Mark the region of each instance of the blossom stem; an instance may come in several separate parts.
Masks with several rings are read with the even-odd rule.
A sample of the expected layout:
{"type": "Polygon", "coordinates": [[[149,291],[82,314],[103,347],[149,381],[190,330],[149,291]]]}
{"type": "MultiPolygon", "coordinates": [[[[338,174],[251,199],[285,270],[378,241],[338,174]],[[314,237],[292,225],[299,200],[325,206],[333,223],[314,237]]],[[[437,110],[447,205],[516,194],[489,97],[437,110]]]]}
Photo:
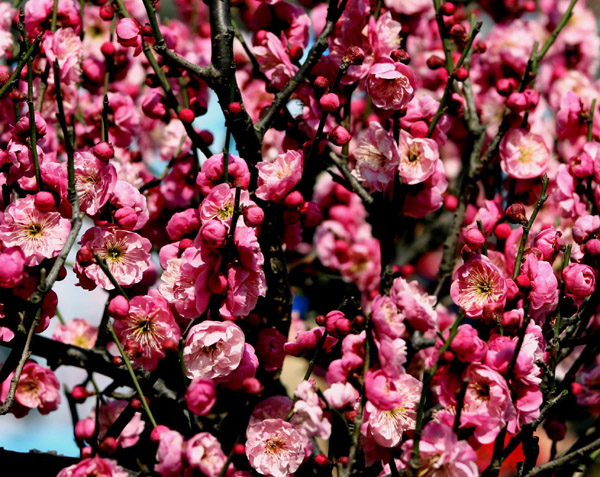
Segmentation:
{"type": "Polygon", "coordinates": [[[15,69],[6,82],[0,89],[0,98],[2,98],[6,92],[10,89],[14,82],[19,76],[22,70],[31,58],[37,51],[42,37],[42,33],[40,33],[26,51],[21,57],[15,69]]]}
{"type": "Polygon", "coordinates": [[[115,288],[118,292],[120,294],[128,300],[130,299],[127,294],[120,285],[117,281],[112,273],[109,269],[105,261],[94,252],[93,254],[96,261],[98,265],[102,270],[105,274],[111,283],[115,288]]]}
{"type": "Polygon", "coordinates": [[[519,275],[520,271],[523,254],[525,249],[530,231],[538,214],[539,211],[549,196],[546,194],[549,180],[547,175],[544,175],[542,182],[542,189],[540,197],[536,204],[536,205],[527,224],[523,228],[523,232],[520,244],[515,261],[513,276],[513,281],[519,275]]]}
{"type": "Polygon", "coordinates": [[[594,98],[591,104],[589,115],[587,122],[588,123],[587,134],[587,142],[591,142],[593,138],[593,124],[596,106],[597,100],[597,98],[594,98]]]}
{"type": "Polygon", "coordinates": [[[329,157],[347,181],[349,185],[351,190],[357,194],[366,204],[372,204],[374,200],[372,196],[369,193],[360,183],[356,178],[350,171],[346,163],[339,157],[333,152],[330,152],[329,157]]]}
{"type": "Polygon", "coordinates": [[[111,323],[108,324],[108,329],[117,347],[125,365],[130,375],[133,382],[135,388],[139,396],[142,405],[150,421],[155,428],[157,423],[155,420],[149,407],[136,375],[134,371],[130,361],[123,348],[116,333],[111,323]]]}

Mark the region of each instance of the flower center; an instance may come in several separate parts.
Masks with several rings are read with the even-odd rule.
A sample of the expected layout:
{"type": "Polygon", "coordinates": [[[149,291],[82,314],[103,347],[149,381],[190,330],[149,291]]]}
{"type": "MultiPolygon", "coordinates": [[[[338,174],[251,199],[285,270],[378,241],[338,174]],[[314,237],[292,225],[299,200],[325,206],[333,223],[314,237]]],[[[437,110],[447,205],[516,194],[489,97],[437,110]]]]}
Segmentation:
{"type": "Polygon", "coordinates": [[[106,259],[112,261],[116,261],[123,255],[123,251],[119,248],[115,246],[112,246],[107,248],[106,255],[106,259]]]}
{"type": "Polygon", "coordinates": [[[232,204],[228,204],[221,209],[217,212],[217,217],[221,220],[226,220],[232,217],[233,215],[233,210],[234,208],[232,204]]]}
{"type": "Polygon", "coordinates": [[[284,443],[283,442],[280,438],[276,437],[277,438],[270,439],[266,444],[266,450],[271,453],[277,453],[284,447],[284,443]]]}
{"type": "Polygon", "coordinates": [[[27,235],[32,238],[38,237],[38,236],[42,234],[43,229],[41,225],[40,224],[32,223],[26,230],[27,235]]]}

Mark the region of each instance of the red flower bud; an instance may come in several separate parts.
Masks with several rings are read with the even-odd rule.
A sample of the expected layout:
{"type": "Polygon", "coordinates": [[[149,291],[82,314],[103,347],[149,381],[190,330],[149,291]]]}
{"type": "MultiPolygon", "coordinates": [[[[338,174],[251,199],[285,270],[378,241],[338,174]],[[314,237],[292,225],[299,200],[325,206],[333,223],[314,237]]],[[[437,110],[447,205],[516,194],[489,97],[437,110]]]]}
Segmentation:
{"type": "Polygon", "coordinates": [[[479,229],[475,228],[470,228],[472,229],[467,230],[465,234],[465,241],[470,248],[474,250],[482,248],[486,244],[486,239],[483,233],[479,229]]]}
{"type": "Polygon", "coordinates": [[[95,258],[91,249],[87,246],[84,246],[78,251],[76,259],[80,266],[85,267],[95,263],[95,258]]]}
{"type": "Polygon", "coordinates": [[[411,60],[410,54],[406,51],[402,49],[397,49],[393,51],[392,51],[390,55],[390,56],[394,61],[399,62],[405,64],[409,64],[411,60]]]}
{"type": "Polygon", "coordinates": [[[517,81],[513,78],[500,78],[496,83],[496,89],[499,94],[503,96],[508,96],[518,87],[517,81]]]}
{"type": "Polygon", "coordinates": [[[454,14],[456,9],[454,4],[451,2],[446,2],[441,6],[440,11],[444,16],[450,16],[454,14]]]}
{"type": "Polygon", "coordinates": [[[469,78],[469,73],[467,69],[463,67],[460,67],[453,72],[453,75],[456,80],[462,82],[469,78]]]}
{"type": "Polygon", "coordinates": [[[243,215],[245,224],[251,227],[258,227],[263,222],[264,218],[264,212],[261,207],[256,206],[252,206],[243,209],[243,215]]]}
{"type": "Polygon", "coordinates": [[[432,55],[427,59],[426,63],[428,67],[432,70],[437,70],[435,69],[443,68],[445,65],[444,59],[436,55],[432,55]]]}
{"type": "Polygon", "coordinates": [[[338,126],[328,133],[328,139],[334,144],[338,146],[343,146],[347,144],[351,140],[352,136],[343,126],[338,126]]]}
{"type": "Polygon", "coordinates": [[[323,218],[321,210],[317,204],[313,202],[306,202],[303,207],[301,211],[303,215],[303,225],[306,227],[314,227],[322,222],[323,218]]]}
{"type": "Polygon", "coordinates": [[[55,202],[54,197],[50,192],[45,191],[41,191],[35,194],[34,202],[35,206],[39,211],[44,212],[48,212],[52,210],[55,206],[55,202]]]}
{"type": "Polygon", "coordinates": [[[313,83],[315,88],[325,91],[327,91],[328,90],[330,86],[330,82],[329,81],[326,77],[322,76],[318,76],[313,83]]]}
{"type": "Polygon", "coordinates": [[[101,142],[92,147],[92,151],[97,158],[106,161],[111,160],[114,156],[114,147],[109,143],[105,142],[101,142]]]}
{"type": "Polygon", "coordinates": [[[99,14],[102,20],[107,21],[111,21],[114,17],[115,12],[113,7],[109,4],[105,5],[100,8],[99,14]]]}
{"type": "Polygon", "coordinates": [[[356,46],[350,46],[346,51],[343,60],[344,61],[351,65],[361,65],[366,57],[365,52],[360,47],[356,46]]]}
{"type": "Polygon", "coordinates": [[[284,204],[289,208],[293,209],[297,209],[303,206],[305,202],[303,197],[300,191],[293,191],[287,195],[284,200],[284,204]]]}
{"type": "Polygon", "coordinates": [[[504,240],[508,238],[512,230],[509,224],[503,222],[503,223],[498,224],[495,228],[495,234],[498,239],[502,239],[504,240]]]}
{"type": "Polygon", "coordinates": [[[228,109],[231,114],[235,116],[236,115],[240,114],[242,110],[242,107],[240,103],[238,102],[233,102],[228,105],[228,109]]]}
{"type": "Polygon", "coordinates": [[[127,317],[130,307],[129,302],[126,298],[121,295],[118,295],[109,302],[108,309],[109,316],[110,316],[116,319],[121,319],[127,317]]]}
{"type": "Polygon", "coordinates": [[[509,96],[506,103],[507,107],[514,113],[519,113],[524,111],[528,109],[529,104],[526,96],[522,93],[516,92],[512,92],[509,96]]]}
{"type": "Polygon", "coordinates": [[[109,455],[113,453],[117,450],[118,446],[116,439],[113,437],[106,437],[100,444],[98,449],[104,453],[109,455]]]}
{"type": "Polygon", "coordinates": [[[179,117],[183,123],[188,124],[192,123],[194,121],[195,117],[195,113],[189,108],[182,108],[179,113],[179,117]]]}
{"type": "Polygon", "coordinates": [[[530,279],[525,275],[518,275],[515,280],[515,281],[517,285],[521,291],[525,291],[528,290],[531,284],[530,279]]]}
{"type": "Polygon", "coordinates": [[[320,106],[323,111],[334,112],[338,110],[340,106],[340,101],[338,96],[334,93],[326,93],[320,98],[319,103],[320,106]]]}
{"type": "Polygon", "coordinates": [[[505,214],[506,219],[511,223],[516,224],[523,224],[527,223],[527,220],[525,208],[523,204],[518,202],[512,204],[506,209],[505,214]]]}
{"type": "Polygon", "coordinates": [[[453,212],[457,209],[458,203],[458,198],[452,194],[448,194],[444,199],[444,205],[447,210],[451,212],[453,212]]]}
{"type": "Polygon", "coordinates": [[[292,62],[296,63],[300,61],[304,53],[304,51],[302,47],[298,45],[292,45],[290,49],[290,58],[292,62]]]}
{"type": "Polygon", "coordinates": [[[93,394],[88,391],[85,387],[86,386],[78,385],[73,388],[71,392],[71,395],[73,399],[76,403],[83,403],[87,398],[88,397],[93,394]]]}
{"type": "Polygon", "coordinates": [[[108,41],[104,43],[103,43],[101,47],[101,51],[104,56],[112,58],[115,55],[116,49],[113,43],[108,41]]]}

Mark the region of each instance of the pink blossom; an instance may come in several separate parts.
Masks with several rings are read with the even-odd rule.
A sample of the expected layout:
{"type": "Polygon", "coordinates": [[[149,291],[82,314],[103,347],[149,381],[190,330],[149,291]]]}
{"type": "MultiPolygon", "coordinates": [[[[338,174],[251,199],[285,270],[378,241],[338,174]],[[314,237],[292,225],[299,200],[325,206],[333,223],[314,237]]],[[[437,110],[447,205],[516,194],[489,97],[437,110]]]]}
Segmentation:
{"type": "MultiPolygon", "coordinates": [[[[477,455],[467,441],[459,439],[450,426],[435,422],[429,422],[424,427],[419,445],[420,465],[417,475],[425,477],[440,477],[445,475],[459,477],[475,477],[479,475],[477,464],[477,455]]],[[[414,441],[411,439],[402,446],[402,459],[405,464],[409,465],[413,451],[414,441]]]]}
{"type": "Polygon", "coordinates": [[[451,286],[451,296],[454,302],[463,309],[466,315],[473,318],[480,317],[483,311],[485,305],[496,303],[504,304],[506,299],[507,289],[507,284],[500,270],[491,262],[489,258],[483,255],[475,255],[470,258],[455,272],[454,279],[451,286]]]}
{"type": "Polygon", "coordinates": [[[264,369],[268,371],[274,371],[282,367],[285,356],[284,344],[286,340],[282,334],[274,328],[266,328],[259,333],[256,345],[256,351],[264,369]]]}
{"type": "Polygon", "coordinates": [[[57,341],[86,349],[92,349],[96,342],[98,331],[98,329],[89,324],[85,319],[80,318],[76,318],[63,325],[61,324],[57,325],[52,338],[57,341]]]}
{"type": "Polygon", "coordinates": [[[499,154],[500,154],[502,170],[511,177],[518,179],[529,179],[542,176],[547,169],[550,158],[550,153],[541,136],[534,134],[523,129],[511,129],[503,138],[500,144],[499,154]]]}
{"type": "MultiPolygon", "coordinates": [[[[208,195],[202,202],[199,209],[201,223],[205,223],[211,220],[215,219],[219,220],[225,224],[230,225],[234,210],[235,202],[235,189],[231,188],[228,184],[222,183],[213,187],[208,195]]],[[[254,202],[250,200],[248,192],[242,189],[240,197],[240,207],[244,207],[257,206],[254,202]]],[[[240,224],[243,220],[240,216],[240,224]]]]}
{"type": "Polygon", "coordinates": [[[303,155],[301,151],[289,150],[284,154],[280,154],[273,162],[259,162],[256,166],[258,170],[258,186],[256,190],[256,196],[264,200],[281,201],[286,194],[292,190],[299,181],[302,175],[303,165],[303,155]]]}
{"type": "Polygon", "coordinates": [[[61,217],[58,212],[41,212],[35,207],[34,196],[27,196],[8,205],[4,213],[4,218],[0,226],[0,238],[5,248],[19,247],[25,257],[25,265],[30,266],[35,266],[41,263],[44,258],[53,258],[59,254],[71,229],[70,221],[61,217]]]}
{"type": "Polygon", "coordinates": [[[218,377],[214,379],[225,387],[232,390],[238,390],[243,388],[244,382],[247,378],[254,378],[256,374],[259,364],[259,362],[253,346],[245,342],[243,355],[239,365],[234,371],[225,377],[218,377]]]}
{"type": "Polygon", "coordinates": [[[448,183],[443,162],[440,160],[436,162],[433,174],[421,186],[409,189],[405,197],[402,212],[409,217],[418,218],[424,217],[428,214],[441,208],[443,204],[443,198],[442,194],[447,191],[448,183]]]}
{"type": "Polygon", "coordinates": [[[243,357],[245,339],[243,331],[235,324],[231,322],[205,321],[192,327],[188,334],[183,352],[183,358],[187,377],[191,379],[198,378],[208,378],[223,377],[232,373],[239,365],[243,357]]]}
{"type": "Polygon", "coordinates": [[[81,210],[92,216],[97,214],[102,207],[108,200],[114,188],[117,181],[117,174],[113,165],[100,160],[95,155],[88,151],[75,152],[75,169],[76,189],[79,197],[81,210]]]}
{"type": "Polygon", "coordinates": [[[586,240],[592,235],[600,231],[600,216],[584,215],[577,219],[572,229],[573,239],[578,243],[582,243],[586,240]]]}
{"type": "Polygon", "coordinates": [[[119,44],[125,47],[132,47],[136,49],[134,55],[137,56],[141,51],[141,44],[140,29],[136,21],[131,18],[121,18],[118,22],[116,28],[116,32],[119,44]]]}
{"type": "Polygon", "coordinates": [[[179,327],[169,309],[166,301],[154,289],[149,296],[136,296],[130,300],[129,310],[126,317],[115,319],[114,326],[115,331],[120,341],[128,352],[135,368],[141,366],[148,370],[152,370],[156,368],[159,359],[165,356],[165,346],[174,346],[179,340],[181,333],[179,327]]]}
{"type": "Polygon", "coordinates": [[[400,160],[398,147],[392,135],[382,127],[380,123],[376,122],[370,122],[366,135],[359,142],[353,153],[356,163],[356,167],[365,185],[369,187],[373,190],[384,192],[393,180],[400,160]]]}
{"type": "Polygon", "coordinates": [[[379,361],[386,375],[393,379],[397,379],[406,372],[403,366],[407,359],[407,346],[405,340],[401,338],[395,338],[393,339],[384,335],[375,341],[377,348],[379,361]]]}
{"type": "Polygon", "coordinates": [[[305,457],[306,438],[291,424],[281,419],[267,419],[248,428],[246,446],[246,455],[251,466],[261,474],[276,477],[284,477],[296,471],[302,463],[305,457]]]}
{"type": "MultiPolygon", "coordinates": [[[[100,407],[100,411],[98,419],[99,425],[99,437],[100,441],[104,438],[111,427],[128,405],[128,401],[118,400],[111,400],[104,404],[100,407]]],[[[117,438],[117,442],[120,447],[125,448],[134,446],[139,440],[139,438],[145,427],[145,424],[141,417],[141,412],[136,412],[123,429],[117,438]]],[[[95,423],[95,412],[92,413],[88,419],[95,423]]]]}
{"type": "Polygon", "coordinates": [[[202,378],[195,378],[190,384],[185,394],[185,398],[187,406],[193,413],[202,416],[207,415],[216,402],[216,395],[215,384],[210,379],[202,378]]]}
{"type": "Polygon", "coordinates": [[[68,83],[78,82],[81,74],[81,66],[80,66],[83,50],[81,38],[72,28],[59,28],[51,35],[46,36],[43,42],[44,50],[46,56],[49,62],[53,63],[57,61],[59,66],[61,82],[68,83]]]}
{"type": "Polygon", "coordinates": [[[158,448],[156,454],[156,459],[157,463],[154,467],[154,471],[158,472],[163,477],[175,477],[180,476],[183,465],[182,459],[183,445],[184,438],[179,432],[172,430],[165,430],[160,434],[158,448]]]}
{"type": "Polygon", "coordinates": [[[23,253],[19,247],[11,247],[3,250],[0,254],[0,287],[7,288],[12,288],[22,281],[24,274],[25,258],[23,253]]]}
{"type": "Polygon", "coordinates": [[[349,383],[342,383],[338,382],[333,384],[327,389],[323,393],[329,405],[334,408],[340,410],[347,408],[354,409],[354,408],[358,401],[360,396],[358,391],[349,383]]]}
{"type": "MultiPolygon", "coordinates": [[[[141,281],[144,272],[149,268],[151,244],[149,240],[133,232],[122,230],[111,226],[107,227],[92,227],[84,234],[80,242],[83,247],[87,247],[105,261],[108,268],[118,283],[122,286],[130,286],[141,281]]],[[[115,288],[98,264],[94,264],[84,267],[77,262],[73,268],[83,287],[87,289],[93,289],[97,285],[107,290],[115,288]]]]}
{"type": "Polygon", "coordinates": [[[128,182],[122,180],[118,180],[115,185],[110,200],[111,205],[115,208],[114,216],[121,228],[132,231],[141,229],[146,225],[149,220],[149,212],[146,197],[140,193],[138,189],[128,182]],[[124,219],[123,211],[126,211],[127,219],[124,219]]]}
{"type": "Polygon", "coordinates": [[[600,367],[597,366],[589,371],[585,371],[581,373],[582,392],[577,395],[577,403],[583,406],[589,407],[596,412],[600,407],[600,367]]]}
{"type": "Polygon", "coordinates": [[[421,393],[422,383],[408,374],[403,374],[396,382],[396,384],[400,398],[396,406],[388,410],[381,409],[369,400],[366,404],[365,409],[365,421],[361,429],[362,433],[374,439],[381,446],[390,448],[395,447],[400,443],[404,432],[414,429],[416,421],[417,408],[421,393]]]}
{"type": "Polygon", "coordinates": [[[477,331],[470,325],[465,324],[458,327],[458,331],[451,344],[451,349],[455,352],[458,359],[463,362],[469,363],[474,362],[478,362],[484,358],[487,351],[486,342],[479,338],[477,331]]]}
{"type": "Polygon", "coordinates": [[[399,143],[400,158],[399,169],[399,175],[403,182],[410,185],[421,183],[431,177],[435,170],[439,158],[438,145],[433,139],[421,138],[415,138],[405,131],[401,131],[399,143]]]}
{"type": "Polygon", "coordinates": [[[549,228],[540,232],[534,239],[534,246],[542,252],[544,260],[552,263],[555,257],[559,251],[562,244],[563,243],[561,237],[562,233],[554,228],[549,228]]]}
{"type": "Polygon", "coordinates": [[[567,294],[577,300],[580,300],[589,296],[594,292],[596,283],[596,272],[588,265],[574,263],[569,265],[563,270],[562,275],[564,281],[567,294]]]}
{"type": "MultiPolygon", "coordinates": [[[[60,388],[60,384],[56,376],[52,370],[43,367],[32,361],[28,361],[24,366],[16,389],[15,398],[15,402],[10,411],[18,418],[23,417],[28,414],[30,409],[37,409],[42,414],[47,414],[57,409],[61,401],[60,388]]],[[[12,372],[0,386],[0,401],[4,403],[8,395],[14,372],[12,372]]]]}
{"type": "Polygon", "coordinates": [[[299,68],[291,62],[289,54],[286,47],[285,37],[282,33],[282,38],[279,38],[271,32],[267,32],[262,45],[254,47],[253,51],[261,67],[264,71],[272,86],[277,89],[283,88],[299,68]]]}
{"type": "MultiPolygon", "coordinates": [[[[50,20],[53,12],[54,0],[33,0],[25,3],[25,23],[26,31],[29,37],[33,38],[39,34],[42,29],[44,23],[50,20]]],[[[58,4],[57,13],[58,25],[65,28],[68,27],[79,29],[81,23],[81,19],[79,13],[79,7],[74,0],[59,0],[58,4]]]]}
{"type": "Polygon", "coordinates": [[[57,477],[79,477],[86,476],[109,477],[129,477],[128,473],[114,461],[96,456],[84,459],[78,463],[62,469],[57,475],[57,477]]]}
{"type": "Polygon", "coordinates": [[[220,473],[226,463],[227,457],[224,453],[218,440],[211,434],[207,432],[200,432],[184,443],[184,453],[187,461],[192,468],[199,469],[202,474],[208,477],[217,477],[220,473]]]}
{"type": "MultiPolygon", "coordinates": [[[[212,188],[222,182],[224,171],[224,165],[223,154],[217,154],[207,159],[202,165],[201,173],[199,173],[196,181],[201,191],[205,196],[209,194],[212,188]]],[[[240,185],[242,188],[247,189],[250,182],[250,173],[246,161],[235,155],[229,153],[228,160],[228,175],[230,184],[234,186],[240,185]]]]}
{"type": "Polygon", "coordinates": [[[323,410],[324,404],[316,393],[314,381],[305,380],[300,383],[296,389],[295,393],[296,399],[293,406],[293,416],[290,422],[301,432],[308,438],[317,436],[323,439],[329,439],[331,432],[331,423],[324,415],[323,410]]]}
{"type": "Polygon", "coordinates": [[[381,57],[369,70],[366,82],[367,91],[376,107],[383,109],[402,110],[414,96],[416,80],[413,71],[407,66],[402,63],[394,62],[390,57],[381,57]]]}
{"type": "Polygon", "coordinates": [[[390,294],[392,300],[397,306],[399,311],[410,324],[414,328],[420,331],[425,331],[437,328],[437,314],[433,307],[436,301],[435,297],[429,295],[420,289],[418,282],[414,281],[410,282],[401,277],[397,277],[393,282],[390,294]]]}
{"type": "Polygon", "coordinates": [[[405,316],[399,311],[395,303],[390,297],[378,295],[373,301],[371,307],[371,317],[376,330],[379,336],[388,336],[391,338],[397,338],[403,336],[406,331],[406,327],[404,323],[405,316]]]}
{"type": "Polygon", "coordinates": [[[557,308],[559,294],[558,287],[558,282],[551,265],[549,262],[539,260],[534,254],[528,254],[522,266],[521,272],[529,277],[531,284],[531,289],[529,295],[531,309],[534,310],[536,315],[545,316],[545,314],[557,308]]]}

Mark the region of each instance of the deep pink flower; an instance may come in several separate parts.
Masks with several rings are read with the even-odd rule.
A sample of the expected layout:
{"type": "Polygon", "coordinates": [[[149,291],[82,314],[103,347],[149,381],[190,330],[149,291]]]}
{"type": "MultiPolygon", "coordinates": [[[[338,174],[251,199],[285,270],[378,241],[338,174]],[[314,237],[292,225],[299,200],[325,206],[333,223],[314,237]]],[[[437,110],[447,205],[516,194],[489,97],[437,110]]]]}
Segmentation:
{"type": "Polygon", "coordinates": [[[212,380],[204,378],[195,378],[189,385],[185,394],[185,398],[188,409],[195,414],[202,416],[208,415],[211,409],[216,402],[216,394],[215,385],[212,380]]]}
{"type": "Polygon", "coordinates": [[[183,358],[187,376],[191,379],[200,377],[205,378],[213,378],[226,376],[233,372],[239,365],[243,357],[245,338],[243,331],[235,324],[230,322],[205,321],[192,327],[188,334],[183,352],[183,358]]]}
{"type": "Polygon", "coordinates": [[[148,296],[136,296],[130,300],[128,313],[126,317],[115,319],[114,329],[121,343],[129,352],[134,367],[141,366],[148,370],[152,370],[156,368],[159,359],[165,356],[165,346],[172,346],[178,342],[181,334],[179,327],[169,309],[166,300],[159,295],[156,290],[152,290],[148,296]]]}
{"type": "Polygon", "coordinates": [[[549,228],[540,232],[534,239],[534,246],[542,252],[544,260],[552,263],[562,244],[563,243],[561,237],[562,233],[554,228],[549,228]]]}
{"type": "Polygon", "coordinates": [[[474,318],[480,317],[483,311],[485,305],[496,303],[504,304],[506,299],[507,289],[506,281],[501,272],[490,260],[489,258],[483,255],[474,255],[467,260],[455,273],[451,288],[451,296],[454,302],[464,310],[466,316],[474,318]]]}
{"type": "Polygon", "coordinates": [[[249,427],[247,431],[246,455],[251,466],[261,474],[276,477],[285,477],[297,470],[304,460],[307,440],[292,424],[281,419],[267,419],[249,427]]]}
{"type": "MultiPolygon", "coordinates": [[[[15,398],[15,403],[9,411],[19,418],[25,416],[30,410],[37,408],[41,414],[47,414],[57,409],[61,401],[60,388],[60,384],[56,376],[52,370],[43,367],[32,361],[28,361],[24,366],[16,389],[15,398]]],[[[13,371],[0,386],[0,401],[3,402],[6,400],[14,373],[13,371]]]]}
{"type": "Polygon", "coordinates": [[[478,362],[484,358],[487,351],[486,342],[479,338],[477,331],[470,325],[465,324],[458,327],[458,331],[451,344],[451,349],[455,352],[458,359],[463,362],[469,363],[478,362]]]}
{"type": "MultiPolygon", "coordinates": [[[[93,227],[86,231],[81,240],[82,247],[87,247],[105,261],[108,268],[118,283],[122,286],[130,286],[140,282],[144,272],[150,267],[150,256],[151,244],[149,240],[133,232],[122,230],[112,226],[106,227],[93,227]]],[[[98,264],[94,264],[84,267],[80,263],[76,263],[74,267],[75,272],[79,278],[81,286],[87,289],[93,289],[97,285],[107,290],[115,288],[98,264]]]]}
{"type": "Polygon", "coordinates": [[[121,228],[132,231],[142,229],[147,223],[149,219],[149,212],[146,197],[140,193],[138,189],[128,182],[123,180],[118,180],[115,185],[110,200],[111,205],[115,208],[114,217],[121,228]]]}
{"type": "Polygon", "coordinates": [[[7,288],[11,288],[20,283],[24,276],[25,256],[19,247],[11,247],[3,250],[0,254],[0,287],[7,288]]]}
{"type": "Polygon", "coordinates": [[[574,263],[569,265],[563,270],[562,275],[564,281],[567,294],[577,300],[581,300],[589,296],[594,292],[596,283],[596,273],[590,266],[583,264],[578,264],[574,263]]]}
{"type": "Polygon", "coordinates": [[[31,195],[9,204],[4,213],[3,221],[0,225],[0,239],[5,247],[19,247],[25,257],[25,265],[30,266],[35,266],[40,264],[44,258],[53,258],[59,254],[71,229],[70,221],[64,218],[57,212],[41,212],[35,206],[35,198],[31,195]]]}
{"type": "Polygon", "coordinates": [[[303,156],[302,151],[289,150],[284,154],[279,154],[274,161],[268,162],[259,162],[256,166],[258,170],[258,186],[256,190],[256,196],[264,200],[281,201],[287,193],[291,191],[301,179],[303,168],[303,156]]]}
{"type": "MultiPolygon", "coordinates": [[[[201,173],[199,173],[196,181],[201,191],[205,196],[209,194],[212,188],[222,182],[224,171],[224,167],[223,154],[216,154],[207,159],[202,165],[201,173]]],[[[250,182],[250,173],[246,161],[235,155],[229,153],[228,160],[228,172],[229,182],[234,186],[240,185],[242,188],[247,189],[250,182]]]]}
{"type": "Polygon", "coordinates": [[[348,408],[353,410],[358,401],[360,396],[358,391],[349,383],[338,383],[331,384],[330,388],[326,389],[323,393],[329,405],[337,410],[348,408]]]}
{"type": "Polygon", "coordinates": [[[256,351],[264,369],[268,371],[274,371],[282,367],[285,356],[284,346],[286,339],[276,328],[266,328],[259,333],[256,345],[256,351]]]}
{"type": "Polygon", "coordinates": [[[542,176],[547,169],[550,158],[550,153],[542,137],[522,129],[510,129],[501,141],[499,151],[502,169],[506,174],[513,178],[520,179],[529,179],[542,176]]]}
{"type": "Polygon", "coordinates": [[[521,272],[529,278],[531,285],[531,289],[529,293],[530,305],[531,309],[535,312],[535,318],[545,316],[546,313],[554,310],[558,304],[559,291],[558,288],[558,282],[550,263],[545,261],[540,260],[533,254],[528,254],[521,268],[521,272]]]}
{"type": "Polygon", "coordinates": [[[392,300],[396,305],[399,311],[415,330],[425,331],[437,328],[437,316],[436,312],[433,308],[436,302],[435,297],[429,295],[421,289],[417,281],[409,282],[401,277],[397,277],[393,282],[390,294],[392,300]]]}
{"type": "Polygon", "coordinates": [[[376,107],[383,109],[401,110],[406,107],[409,101],[413,98],[416,86],[416,80],[413,71],[407,66],[402,63],[394,62],[390,57],[381,57],[378,61],[371,66],[367,75],[366,83],[367,91],[376,107]]]}
{"type": "Polygon", "coordinates": [[[87,476],[104,477],[128,477],[129,473],[125,471],[114,461],[97,457],[93,457],[84,459],[78,463],[63,469],[57,474],[57,477],[83,477],[87,476]]]}

